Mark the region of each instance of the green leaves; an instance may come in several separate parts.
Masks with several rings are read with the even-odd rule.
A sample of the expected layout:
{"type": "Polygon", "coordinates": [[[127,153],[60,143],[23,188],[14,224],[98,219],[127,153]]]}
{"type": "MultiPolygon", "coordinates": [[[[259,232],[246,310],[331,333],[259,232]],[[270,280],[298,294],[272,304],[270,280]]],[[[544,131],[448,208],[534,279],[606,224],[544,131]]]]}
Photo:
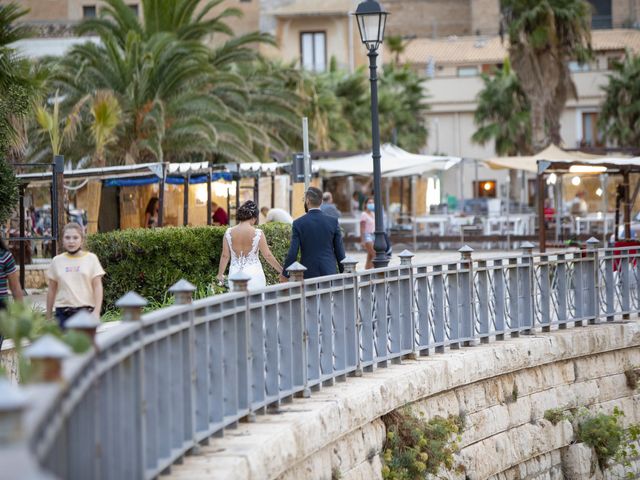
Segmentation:
{"type": "Polygon", "coordinates": [[[493,76],[483,74],[484,89],[477,95],[478,104],[474,116],[474,121],[479,128],[472,137],[473,141],[483,145],[491,140],[495,140],[495,147],[497,155],[507,155],[528,154],[532,153],[531,136],[531,123],[530,104],[520,85],[517,77],[511,69],[509,60],[507,57],[501,69],[496,70],[493,76]]]}
{"type": "Polygon", "coordinates": [[[18,185],[18,181],[13,170],[4,159],[0,157],[0,224],[5,224],[12,214],[19,198],[18,185]]]}
{"type": "Polygon", "coordinates": [[[626,147],[640,147],[640,56],[628,53],[624,61],[615,63],[613,69],[613,74],[609,76],[609,82],[603,89],[606,95],[599,117],[599,128],[604,134],[607,141],[615,143],[619,146],[626,147]]]}

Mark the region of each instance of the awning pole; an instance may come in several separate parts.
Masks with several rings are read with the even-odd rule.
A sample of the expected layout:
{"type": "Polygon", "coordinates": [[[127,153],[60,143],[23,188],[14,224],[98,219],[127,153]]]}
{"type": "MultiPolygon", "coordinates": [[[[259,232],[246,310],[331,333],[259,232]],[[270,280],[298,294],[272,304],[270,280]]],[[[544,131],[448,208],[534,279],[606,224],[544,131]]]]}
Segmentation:
{"type": "Polygon", "coordinates": [[[158,227],[164,227],[164,209],[165,189],[166,167],[166,163],[162,163],[162,174],[159,180],[159,196],[158,219],[158,227]]]}
{"type": "Polygon", "coordinates": [[[184,179],[183,202],[183,226],[187,226],[189,219],[189,193],[190,173],[188,173],[184,179]]]}

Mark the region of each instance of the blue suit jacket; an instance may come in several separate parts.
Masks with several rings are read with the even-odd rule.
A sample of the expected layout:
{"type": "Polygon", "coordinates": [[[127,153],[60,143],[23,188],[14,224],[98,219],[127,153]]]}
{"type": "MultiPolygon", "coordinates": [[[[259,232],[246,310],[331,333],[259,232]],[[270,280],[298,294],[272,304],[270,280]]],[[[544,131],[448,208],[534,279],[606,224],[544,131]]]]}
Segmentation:
{"type": "Polygon", "coordinates": [[[289,251],[284,263],[285,275],[288,267],[296,261],[299,249],[301,253],[301,264],[307,268],[304,274],[304,278],[312,278],[327,275],[332,275],[343,271],[343,265],[339,262],[344,259],[345,255],[341,232],[337,218],[324,214],[320,209],[312,209],[306,214],[293,222],[291,242],[289,251]]]}

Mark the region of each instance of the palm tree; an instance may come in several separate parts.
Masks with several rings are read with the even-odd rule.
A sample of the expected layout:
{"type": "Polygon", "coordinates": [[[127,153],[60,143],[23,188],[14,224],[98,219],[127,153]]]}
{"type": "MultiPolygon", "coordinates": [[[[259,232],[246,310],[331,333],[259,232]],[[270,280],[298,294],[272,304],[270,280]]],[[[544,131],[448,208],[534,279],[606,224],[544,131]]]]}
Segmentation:
{"type": "Polygon", "coordinates": [[[477,106],[474,116],[474,120],[478,128],[472,137],[472,141],[483,145],[492,140],[495,140],[495,150],[498,155],[532,154],[531,137],[531,125],[530,104],[520,85],[517,77],[511,68],[508,57],[501,68],[496,70],[493,76],[483,74],[484,89],[477,96],[477,106]]]}
{"type": "Polygon", "coordinates": [[[386,47],[393,56],[395,65],[400,65],[400,56],[406,49],[406,43],[401,35],[391,35],[393,36],[388,36],[385,40],[386,47]]]}
{"type": "MultiPolygon", "coordinates": [[[[20,143],[22,127],[22,122],[30,110],[33,101],[37,98],[46,78],[46,70],[37,68],[33,68],[29,61],[21,56],[11,44],[17,41],[30,37],[32,33],[28,27],[17,23],[28,11],[13,3],[4,5],[0,4],[0,89],[3,93],[0,97],[0,155],[7,155],[7,150],[20,143]]],[[[9,153],[9,157],[17,156],[9,153]]]]}
{"type": "Polygon", "coordinates": [[[533,148],[537,151],[547,146],[551,142],[561,144],[559,117],[569,96],[576,96],[575,87],[571,79],[568,64],[570,60],[585,61],[590,57],[590,4],[583,0],[500,0],[504,19],[508,27],[509,37],[509,52],[512,64],[522,87],[531,105],[532,137],[533,148]]]}
{"type": "Polygon", "coordinates": [[[609,76],[609,82],[603,89],[606,95],[599,117],[599,127],[607,141],[613,142],[622,147],[640,147],[640,56],[627,54],[624,62],[614,64],[614,74],[609,76]]]}

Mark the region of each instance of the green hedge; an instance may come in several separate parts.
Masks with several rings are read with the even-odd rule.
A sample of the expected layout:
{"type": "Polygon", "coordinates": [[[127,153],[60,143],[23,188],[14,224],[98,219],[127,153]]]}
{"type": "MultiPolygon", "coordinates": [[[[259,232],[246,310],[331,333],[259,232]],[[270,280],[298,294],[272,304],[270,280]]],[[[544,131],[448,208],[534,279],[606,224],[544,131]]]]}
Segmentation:
{"type": "MultiPolygon", "coordinates": [[[[156,229],[132,229],[90,235],[87,240],[87,248],[98,256],[106,273],[104,281],[104,305],[105,311],[114,308],[115,301],[127,292],[133,290],[147,299],[160,303],[164,302],[169,287],[181,278],[185,278],[199,288],[205,288],[213,282],[217,272],[225,227],[169,227],[156,229]]],[[[270,223],[258,227],[263,230],[273,254],[281,263],[284,259],[289,247],[291,231],[290,224],[270,223]]],[[[268,284],[277,283],[277,273],[263,261],[268,284]]]]}

